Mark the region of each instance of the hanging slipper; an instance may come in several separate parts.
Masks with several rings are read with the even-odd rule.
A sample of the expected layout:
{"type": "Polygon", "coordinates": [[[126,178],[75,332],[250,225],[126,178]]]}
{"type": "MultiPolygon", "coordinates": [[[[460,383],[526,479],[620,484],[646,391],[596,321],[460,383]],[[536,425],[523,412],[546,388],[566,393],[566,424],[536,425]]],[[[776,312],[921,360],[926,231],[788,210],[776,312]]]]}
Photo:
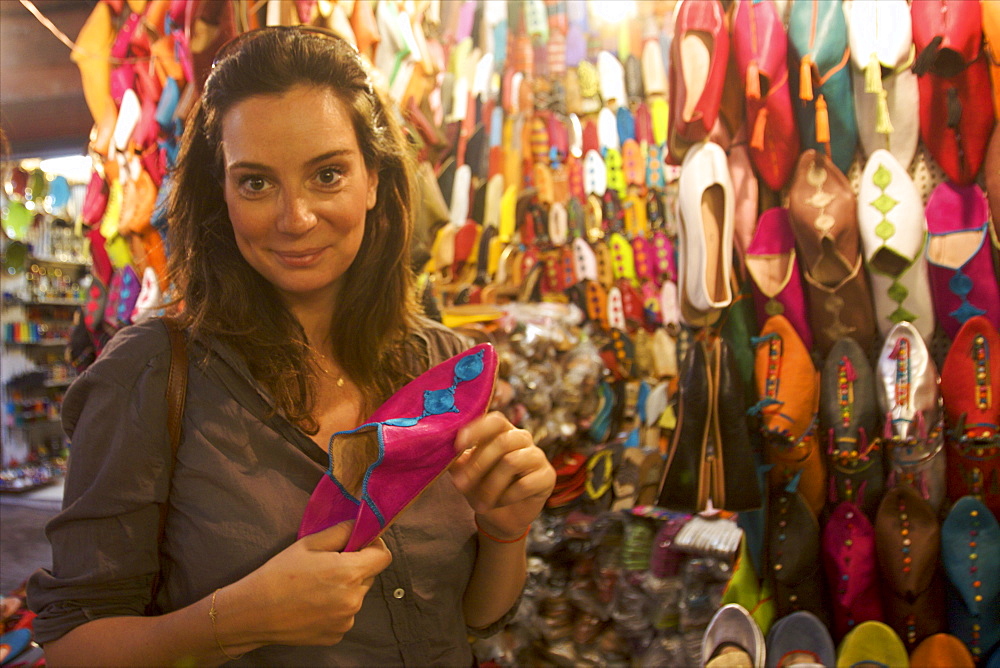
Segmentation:
{"type": "Polygon", "coordinates": [[[908,484],[918,490],[937,513],[942,509],[946,496],[946,454],[944,448],[943,416],[938,388],[939,380],[937,367],[922,337],[910,323],[903,321],[894,326],[887,335],[876,363],[876,369],[879,380],[879,404],[884,416],[883,442],[889,475],[886,484],[891,487],[900,484],[908,484]]]}
{"type": "Polygon", "coordinates": [[[862,150],[867,156],[879,149],[889,150],[905,169],[909,166],[915,154],[919,137],[919,105],[912,104],[918,95],[916,74],[912,70],[915,53],[913,45],[909,3],[905,0],[884,0],[874,3],[852,3],[845,8],[853,74],[854,102],[862,150]]]}
{"type": "Polygon", "coordinates": [[[858,220],[866,267],[870,278],[876,316],[880,332],[884,337],[895,324],[904,321],[912,323],[926,341],[930,341],[935,328],[934,312],[924,246],[927,238],[926,221],[920,196],[905,168],[889,151],[878,149],[870,155],[862,174],[858,197],[858,220]]]}
{"type": "Polygon", "coordinates": [[[982,11],[972,3],[944,0],[939,3],[916,3],[911,8],[913,39],[917,54],[913,69],[918,78],[921,140],[933,157],[950,179],[960,185],[968,185],[974,181],[982,165],[989,134],[995,120],[990,96],[983,93],[990,88],[990,75],[985,55],[982,51],[982,11]]]}
{"type": "Polygon", "coordinates": [[[745,83],[746,108],[746,123],[750,131],[749,153],[757,172],[768,187],[779,192],[791,176],[800,144],[796,128],[788,77],[787,38],[783,24],[774,3],[739,3],[735,8],[732,46],[737,66],[745,83]]]}
{"type": "Polygon", "coordinates": [[[85,99],[95,123],[101,120],[109,106],[114,107],[110,89],[110,67],[111,48],[115,38],[112,22],[111,10],[106,3],[97,3],[76,38],[76,47],[70,57],[80,70],[85,99]]]}
{"type": "Polygon", "coordinates": [[[792,91],[798,95],[796,107],[801,145],[803,149],[813,149],[829,156],[840,171],[846,174],[854,160],[858,139],[857,125],[852,99],[847,28],[842,7],[838,4],[817,0],[792,3],[788,25],[790,78],[792,91]]]}

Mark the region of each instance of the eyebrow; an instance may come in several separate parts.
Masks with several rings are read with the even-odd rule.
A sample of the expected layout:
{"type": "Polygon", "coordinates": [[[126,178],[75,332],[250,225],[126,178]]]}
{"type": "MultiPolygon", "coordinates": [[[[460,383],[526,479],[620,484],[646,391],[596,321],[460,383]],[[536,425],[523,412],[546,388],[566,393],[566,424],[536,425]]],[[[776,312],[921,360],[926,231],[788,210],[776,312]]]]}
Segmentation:
{"type": "MultiPolygon", "coordinates": [[[[351,155],[354,151],[345,148],[328,151],[318,155],[308,160],[305,164],[310,166],[324,162],[332,158],[341,157],[347,155],[351,155]]],[[[232,162],[227,166],[227,170],[244,169],[248,169],[258,171],[270,171],[271,168],[266,164],[250,161],[241,161],[232,162]]]]}

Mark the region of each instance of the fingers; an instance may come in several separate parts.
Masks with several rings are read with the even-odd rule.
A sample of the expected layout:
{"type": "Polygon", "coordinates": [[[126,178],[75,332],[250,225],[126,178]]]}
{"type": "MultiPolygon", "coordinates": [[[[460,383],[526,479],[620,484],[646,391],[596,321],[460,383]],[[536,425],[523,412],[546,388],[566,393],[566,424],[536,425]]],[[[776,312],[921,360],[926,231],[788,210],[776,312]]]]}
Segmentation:
{"type": "Polygon", "coordinates": [[[393,558],[391,553],[384,542],[381,538],[377,538],[355,554],[363,559],[366,565],[371,571],[370,575],[364,579],[366,586],[370,587],[376,575],[381,572],[391,564],[393,558]]]}
{"type": "Polygon", "coordinates": [[[302,544],[307,550],[320,551],[340,552],[346,545],[353,529],[354,521],[350,520],[327,528],[318,532],[306,536],[301,539],[302,544]]]}
{"type": "Polygon", "coordinates": [[[462,452],[488,442],[505,432],[516,429],[502,413],[493,411],[471,422],[460,431],[455,440],[455,447],[457,452],[462,452]]]}
{"type": "Polygon", "coordinates": [[[543,452],[535,446],[529,432],[514,428],[502,414],[490,414],[472,423],[456,438],[456,447],[466,448],[456,460],[451,469],[453,480],[457,488],[464,493],[476,511],[483,512],[549,493],[554,481],[554,475],[543,452]]]}
{"type": "Polygon", "coordinates": [[[487,472],[476,481],[478,488],[474,497],[470,501],[475,511],[482,513],[494,508],[504,507],[540,495],[547,495],[551,487],[548,481],[548,472],[550,468],[543,454],[539,449],[531,445],[510,450],[494,462],[487,472]]]}
{"type": "Polygon", "coordinates": [[[354,520],[343,522],[302,538],[301,543],[308,551],[334,552],[339,553],[344,563],[358,568],[358,578],[370,586],[375,576],[389,566],[392,561],[392,556],[382,538],[377,538],[366,546],[354,553],[340,553],[347,543],[354,526],[354,520]]]}
{"type": "Polygon", "coordinates": [[[479,485],[487,475],[491,475],[496,467],[503,461],[504,465],[497,473],[506,474],[507,482],[520,475],[520,458],[504,459],[510,454],[519,450],[533,447],[533,440],[529,432],[514,428],[501,413],[491,413],[467,426],[456,439],[456,448],[463,450],[452,466],[453,478],[457,487],[463,491],[467,491],[479,485]]]}

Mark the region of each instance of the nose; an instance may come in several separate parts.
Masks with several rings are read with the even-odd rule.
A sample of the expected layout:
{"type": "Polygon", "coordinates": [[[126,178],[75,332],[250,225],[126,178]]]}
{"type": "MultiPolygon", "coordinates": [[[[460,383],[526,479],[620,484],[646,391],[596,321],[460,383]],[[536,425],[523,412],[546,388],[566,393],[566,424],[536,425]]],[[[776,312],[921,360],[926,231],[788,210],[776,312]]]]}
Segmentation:
{"type": "Polygon", "coordinates": [[[278,224],[278,230],[283,233],[291,235],[301,235],[312,229],[318,222],[307,193],[297,192],[290,192],[285,196],[278,224]]]}

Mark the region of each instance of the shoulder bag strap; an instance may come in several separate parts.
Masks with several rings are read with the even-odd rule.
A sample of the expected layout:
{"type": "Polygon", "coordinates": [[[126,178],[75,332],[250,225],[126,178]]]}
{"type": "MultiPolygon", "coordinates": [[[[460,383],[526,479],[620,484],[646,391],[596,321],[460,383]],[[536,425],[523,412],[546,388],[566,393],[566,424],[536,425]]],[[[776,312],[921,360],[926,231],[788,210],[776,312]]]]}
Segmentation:
{"type": "MultiPolygon", "coordinates": [[[[186,399],[188,368],[188,360],[187,345],[183,326],[175,316],[163,316],[161,319],[167,331],[170,340],[171,352],[170,364],[165,395],[167,403],[167,427],[171,449],[171,460],[168,470],[172,478],[182,434],[182,424],[186,399]]],[[[168,501],[164,501],[160,509],[157,538],[158,552],[163,543],[168,507],[168,501]]],[[[156,601],[162,582],[162,570],[155,574],[151,587],[152,598],[146,613],[153,613],[156,609],[156,601]]],[[[168,499],[170,485],[168,480],[168,499]]]]}

